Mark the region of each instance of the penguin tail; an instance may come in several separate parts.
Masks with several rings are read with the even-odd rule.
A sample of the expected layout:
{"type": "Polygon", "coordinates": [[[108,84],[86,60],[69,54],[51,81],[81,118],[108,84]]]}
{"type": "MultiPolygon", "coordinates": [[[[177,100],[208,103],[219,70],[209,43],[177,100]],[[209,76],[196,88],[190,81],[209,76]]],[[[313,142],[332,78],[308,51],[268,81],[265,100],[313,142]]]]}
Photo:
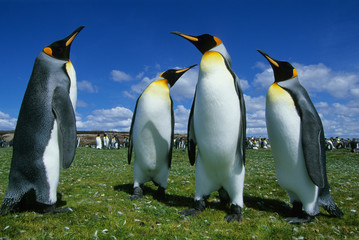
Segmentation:
{"type": "Polygon", "coordinates": [[[319,199],[319,204],[332,216],[337,217],[339,218],[344,216],[344,214],[341,210],[336,204],[329,192],[329,189],[322,191],[322,194],[320,194],[319,199]]]}
{"type": "Polygon", "coordinates": [[[3,202],[0,209],[0,215],[3,216],[8,215],[14,208],[19,201],[13,198],[4,198],[3,202]]]}

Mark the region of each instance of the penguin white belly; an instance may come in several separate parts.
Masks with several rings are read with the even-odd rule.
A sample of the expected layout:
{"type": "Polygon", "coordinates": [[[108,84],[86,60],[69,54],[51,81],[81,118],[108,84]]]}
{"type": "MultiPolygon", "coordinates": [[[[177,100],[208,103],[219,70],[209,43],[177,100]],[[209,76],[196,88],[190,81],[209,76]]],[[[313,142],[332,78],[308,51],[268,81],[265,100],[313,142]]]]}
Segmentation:
{"type": "Polygon", "coordinates": [[[268,135],[271,142],[272,152],[274,158],[278,181],[282,188],[286,190],[291,198],[291,202],[298,200],[303,203],[303,207],[310,212],[310,211],[314,211],[314,206],[317,199],[318,187],[314,185],[307,172],[303,153],[301,137],[301,120],[298,114],[294,103],[289,93],[274,83],[269,89],[267,94],[266,111],[266,118],[268,135]]]}
{"type": "Polygon", "coordinates": [[[69,76],[70,80],[70,89],[69,96],[70,94],[70,99],[72,103],[74,111],[74,113],[76,109],[77,97],[77,84],[76,73],[74,68],[71,62],[70,61],[66,63],[66,70],[69,76]]]}
{"type": "Polygon", "coordinates": [[[50,202],[47,203],[48,199],[41,200],[40,202],[47,201],[43,203],[50,204],[54,204],[57,200],[57,188],[59,179],[60,169],[60,160],[59,139],[59,134],[57,121],[55,119],[48,144],[45,149],[43,157],[43,161],[45,168],[47,181],[49,185],[49,191],[50,195],[49,198],[50,202]]]}
{"type": "Polygon", "coordinates": [[[135,122],[133,128],[133,138],[135,157],[134,165],[142,170],[142,173],[144,173],[150,177],[157,175],[162,168],[168,169],[168,165],[167,158],[170,146],[171,136],[171,116],[170,103],[165,100],[161,97],[151,96],[146,96],[144,93],[137,106],[135,122]]]}
{"type": "Polygon", "coordinates": [[[229,180],[233,173],[233,166],[238,158],[237,150],[240,121],[240,108],[238,96],[235,90],[233,79],[229,72],[224,69],[219,70],[207,75],[200,73],[195,102],[195,106],[193,118],[194,122],[194,128],[198,149],[198,155],[197,160],[201,166],[196,171],[198,176],[205,174],[211,177],[211,181],[209,184],[218,184],[218,186],[225,184],[226,180],[229,180]],[[207,173],[199,173],[204,170],[207,173]]]}
{"type": "Polygon", "coordinates": [[[224,79],[222,74],[218,76],[213,76],[203,79],[198,83],[194,113],[194,126],[196,138],[200,153],[205,158],[208,163],[218,167],[217,163],[228,164],[232,164],[232,158],[229,162],[229,159],[235,155],[237,147],[240,120],[240,111],[239,100],[235,90],[233,81],[230,77],[224,79]],[[218,161],[224,157],[223,161],[218,161]]]}

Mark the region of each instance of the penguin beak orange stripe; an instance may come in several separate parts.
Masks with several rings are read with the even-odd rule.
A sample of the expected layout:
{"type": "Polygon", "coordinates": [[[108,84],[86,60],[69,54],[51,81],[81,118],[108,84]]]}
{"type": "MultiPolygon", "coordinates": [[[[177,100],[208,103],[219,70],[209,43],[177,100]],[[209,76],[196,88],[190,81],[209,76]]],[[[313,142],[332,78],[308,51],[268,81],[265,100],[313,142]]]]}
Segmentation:
{"type": "Polygon", "coordinates": [[[269,61],[274,65],[277,67],[279,67],[278,63],[272,59],[268,56],[265,56],[268,60],[269,61]]]}
{"type": "Polygon", "coordinates": [[[66,46],[69,46],[72,42],[78,33],[77,31],[68,41],[67,39],[66,46]]]}
{"type": "Polygon", "coordinates": [[[198,38],[197,38],[193,36],[187,35],[176,31],[172,31],[174,32],[170,32],[172,33],[180,36],[190,41],[198,42],[199,41],[198,38]]]}

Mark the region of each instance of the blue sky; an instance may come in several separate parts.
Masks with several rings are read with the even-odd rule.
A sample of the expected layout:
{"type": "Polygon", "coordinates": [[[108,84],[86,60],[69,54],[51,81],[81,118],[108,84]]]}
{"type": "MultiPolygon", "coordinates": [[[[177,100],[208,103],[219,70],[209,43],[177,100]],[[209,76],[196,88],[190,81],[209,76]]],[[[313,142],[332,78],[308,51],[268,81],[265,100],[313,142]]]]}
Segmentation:
{"type": "MultiPolygon", "coordinates": [[[[247,110],[247,136],[266,136],[265,113],[265,98],[268,88],[273,81],[273,75],[269,64],[255,49],[262,49],[275,59],[289,61],[298,71],[299,79],[310,95],[322,119],[327,137],[359,137],[359,24],[359,1],[225,1],[138,1],[8,1],[0,0],[0,27],[1,31],[0,44],[1,99],[0,108],[0,130],[10,130],[15,128],[18,114],[35,59],[44,47],[55,41],[63,38],[81,25],[85,27],[72,44],[70,58],[77,72],[78,92],[78,102],[76,113],[78,130],[107,130],[128,131],[137,98],[149,83],[159,78],[160,73],[170,68],[181,68],[200,63],[201,53],[186,40],[170,33],[172,31],[178,31],[195,36],[206,33],[220,37],[232,57],[232,67],[240,79],[245,97],[247,110]]],[[[176,121],[175,133],[186,133],[187,121],[198,74],[198,66],[182,76],[171,90],[174,105],[176,121]]]]}

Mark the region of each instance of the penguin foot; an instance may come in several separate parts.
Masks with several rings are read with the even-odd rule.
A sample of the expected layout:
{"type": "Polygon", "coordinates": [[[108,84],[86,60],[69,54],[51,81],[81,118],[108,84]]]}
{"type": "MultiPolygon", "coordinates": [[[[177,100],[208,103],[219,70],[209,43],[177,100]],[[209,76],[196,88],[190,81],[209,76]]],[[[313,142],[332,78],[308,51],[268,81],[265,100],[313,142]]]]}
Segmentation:
{"type": "Polygon", "coordinates": [[[230,213],[226,216],[225,215],[225,219],[226,219],[228,223],[237,221],[240,222],[241,222],[242,219],[241,208],[240,206],[233,204],[232,204],[230,209],[230,213]]]}
{"type": "Polygon", "coordinates": [[[308,216],[301,218],[303,217],[290,217],[285,219],[285,221],[291,224],[309,223],[310,222],[314,219],[314,216],[306,215],[308,216]]]}
{"type": "Polygon", "coordinates": [[[155,194],[154,198],[159,201],[163,201],[165,198],[165,188],[164,188],[160,186],[159,186],[155,194]]]}
{"type": "Polygon", "coordinates": [[[195,207],[190,209],[183,210],[179,212],[181,215],[182,216],[190,216],[192,217],[197,215],[201,213],[205,209],[206,205],[205,200],[195,200],[195,207]]]}
{"type": "Polygon", "coordinates": [[[302,203],[300,202],[295,201],[294,203],[293,201],[293,207],[290,213],[290,217],[284,220],[291,224],[298,224],[302,223],[311,222],[314,218],[314,216],[311,216],[302,210],[302,203]]]}
{"type": "Polygon", "coordinates": [[[141,187],[135,187],[134,190],[133,195],[129,197],[130,200],[134,200],[141,199],[143,196],[143,189],[142,191],[141,187]]]}

